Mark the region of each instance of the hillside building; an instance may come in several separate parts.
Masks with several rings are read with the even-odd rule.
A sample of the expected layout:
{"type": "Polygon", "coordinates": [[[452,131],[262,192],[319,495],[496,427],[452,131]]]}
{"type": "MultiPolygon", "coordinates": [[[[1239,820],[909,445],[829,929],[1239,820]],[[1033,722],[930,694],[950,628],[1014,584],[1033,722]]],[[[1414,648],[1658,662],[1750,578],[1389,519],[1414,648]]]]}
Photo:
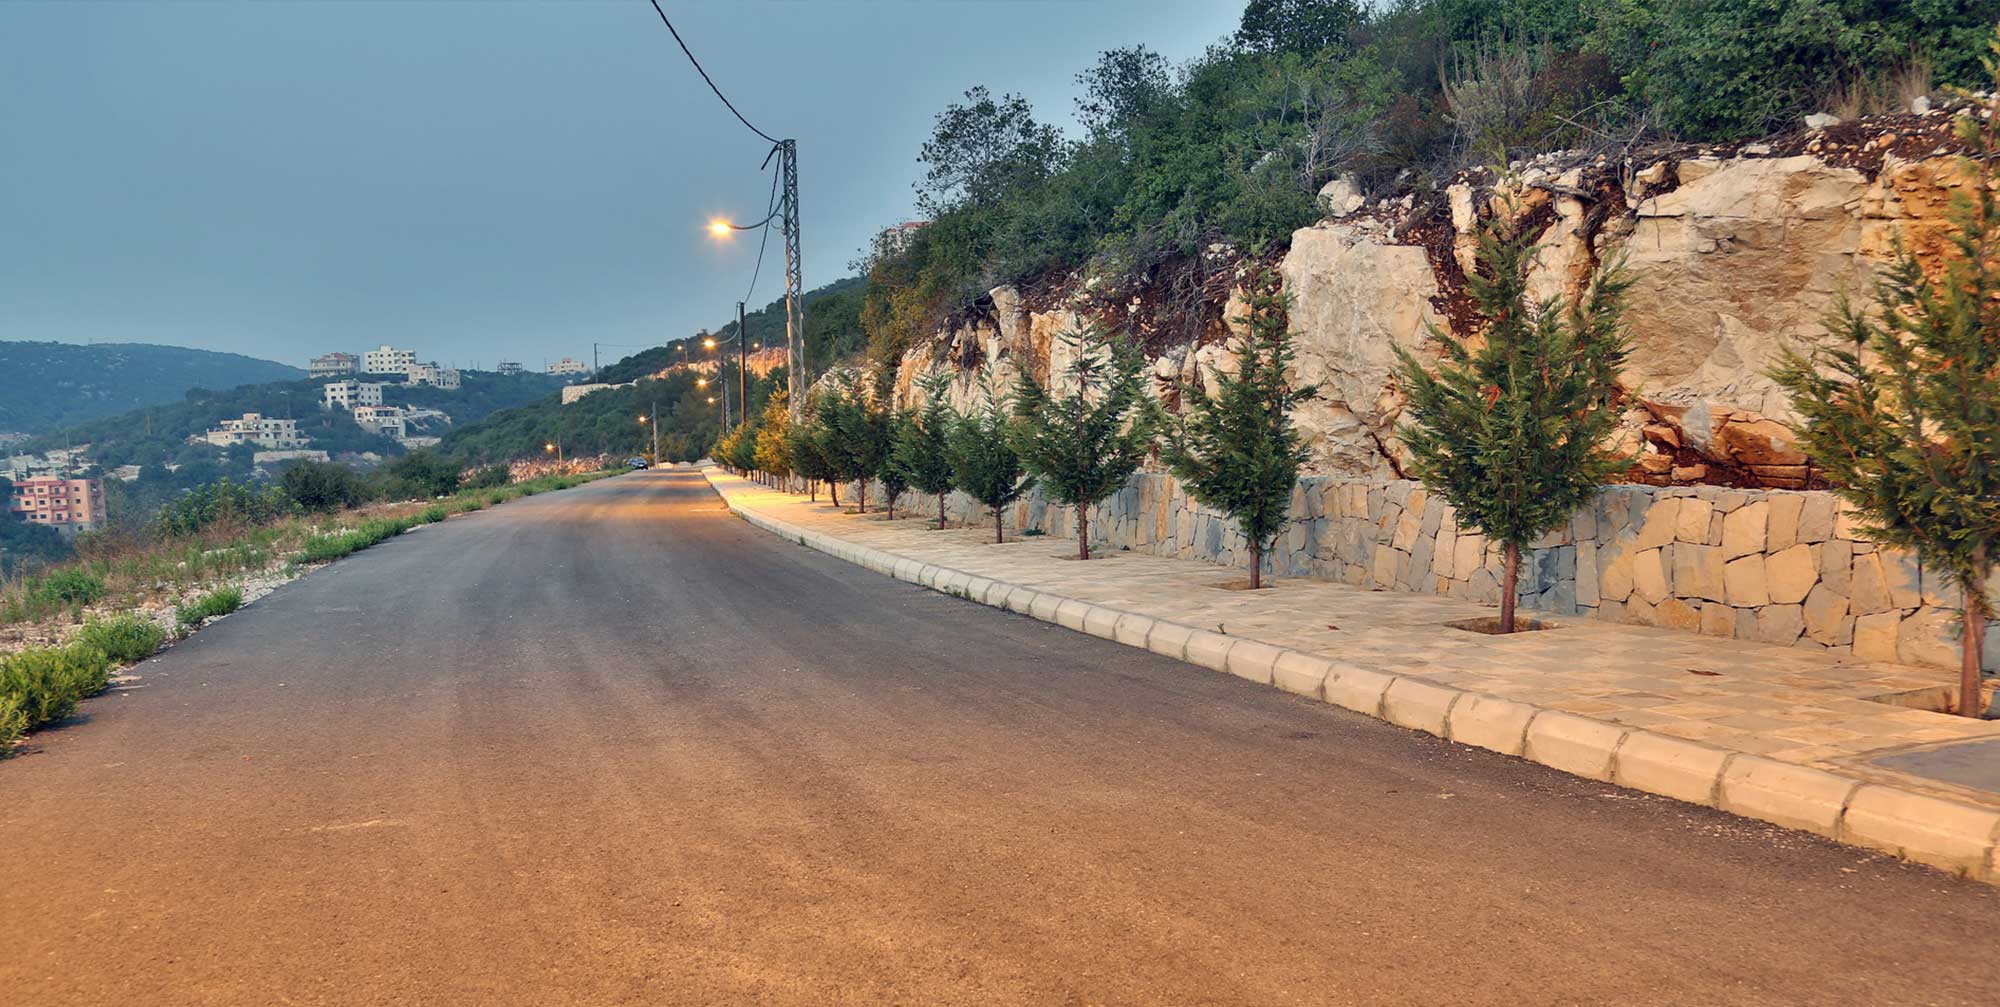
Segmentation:
{"type": "Polygon", "coordinates": [[[559,360],[548,364],[546,370],[548,374],[558,376],[580,375],[591,373],[591,368],[582,362],[565,356],[559,360]]]}
{"type": "Polygon", "coordinates": [[[356,373],[360,366],[360,358],[352,354],[341,352],[333,352],[312,358],[308,366],[309,376],[314,379],[352,375],[356,373]]]}
{"type": "Polygon", "coordinates": [[[250,443],[274,450],[287,450],[304,447],[308,439],[298,432],[295,420],[266,417],[258,413],[246,413],[239,419],[225,420],[217,427],[205,432],[204,439],[211,445],[226,447],[250,443]]]}
{"type": "Polygon", "coordinates": [[[496,366],[496,372],[501,375],[516,375],[524,373],[524,369],[521,363],[514,361],[499,361],[496,366]]]}
{"type": "Polygon", "coordinates": [[[407,436],[407,419],[404,410],[400,406],[378,405],[358,406],[353,409],[354,420],[363,429],[371,433],[389,436],[400,441],[407,436]]]}
{"type": "Polygon", "coordinates": [[[385,344],[375,349],[366,351],[362,356],[361,372],[366,374],[406,376],[417,363],[415,350],[409,349],[401,349],[385,344]]]}
{"type": "Polygon", "coordinates": [[[461,373],[455,368],[443,367],[433,362],[412,365],[407,371],[406,384],[410,386],[428,386],[448,390],[457,390],[461,384],[461,373]]]}
{"type": "Polygon", "coordinates": [[[382,384],[374,382],[360,382],[352,380],[330,382],[323,386],[323,408],[351,410],[357,406],[382,404],[382,384]]]}
{"type": "Polygon", "coordinates": [[[102,482],[98,479],[47,477],[32,477],[14,483],[8,504],[9,510],[29,522],[51,526],[66,536],[98,527],[104,523],[104,499],[102,482]]]}

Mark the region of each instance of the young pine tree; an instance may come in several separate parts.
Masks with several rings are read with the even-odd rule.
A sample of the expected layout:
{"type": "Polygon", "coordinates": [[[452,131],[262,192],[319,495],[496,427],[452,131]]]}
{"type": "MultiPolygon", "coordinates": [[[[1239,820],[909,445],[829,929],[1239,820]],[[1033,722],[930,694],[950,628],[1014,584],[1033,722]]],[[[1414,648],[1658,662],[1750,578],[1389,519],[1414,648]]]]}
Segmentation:
{"type": "Polygon", "coordinates": [[[1232,516],[1250,546],[1250,588],[1260,589],[1262,559],[1285,525],[1298,470],[1309,455],[1290,420],[1291,408],[1316,396],[1317,386],[1294,387],[1286,375],[1294,356],[1289,329],[1288,301],[1278,271],[1267,266],[1252,270],[1246,284],[1250,311],[1238,351],[1236,374],[1218,374],[1212,397],[1184,388],[1185,417],[1171,429],[1163,458],[1197,501],[1232,516]]]}
{"type": "Polygon", "coordinates": [[[755,468],[781,481],[792,474],[789,446],[790,421],[787,392],[781,389],[772,394],[767,401],[757,428],[753,452],[753,459],[755,468]]]}
{"type": "Polygon", "coordinates": [[[1074,508],[1077,517],[1078,559],[1089,559],[1088,509],[1122,488],[1150,448],[1153,422],[1142,385],[1143,360],[1136,347],[1114,339],[1096,323],[1061,336],[1076,352],[1066,375],[1071,390],[1061,395],[1052,394],[1024,370],[1019,377],[1013,398],[1014,422],[1009,434],[1025,468],[1050,497],[1074,508]]]}
{"type": "MultiPolygon", "coordinates": [[[[1821,348],[1808,356],[1788,350],[1772,372],[1804,421],[1800,439],[1843,497],[1854,505],[1873,539],[1916,550],[1924,565],[1947,571],[1963,597],[1959,713],[1978,717],[1985,625],[1994,601],[1987,590],[2000,530],[2000,204],[1993,189],[2000,181],[1994,158],[2000,157],[2000,97],[1988,100],[1991,118],[1960,115],[1957,133],[1972,153],[1961,169],[1974,184],[1953,191],[1951,251],[1935,277],[1927,275],[1914,253],[1898,244],[1895,260],[1878,282],[1873,313],[1841,303],[1827,326],[1848,345],[1821,348]]],[[[1989,58],[1988,69],[2000,81],[2000,68],[1989,58]]]]}
{"type": "Polygon", "coordinates": [[[993,515],[997,543],[1004,541],[1003,508],[1032,487],[1032,481],[1024,479],[1020,460],[1009,442],[1008,415],[1004,400],[990,385],[986,387],[986,405],[978,411],[958,417],[950,428],[949,443],[954,485],[990,509],[993,515]]]}
{"type": "Polygon", "coordinates": [[[883,489],[888,519],[893,521],[896,502],[911,486],[910,474],[895,451],[895,447],[899,430],[912,421],[912,412],[906,409],[893,411],[883,410],[880,430],[882,449],[876,477],[883,489]]]}
{"type": "Polygon", "coordinates": [[[922,412],[905,412],[896,428],[892,456],[915,491],[936,497],[938,508],[938,530],[945,528],[946,497],[955,486],[949,438],[957,418],[945,394],[947,378],[940,374],[935,374],[919,382],[927,398],[922,412]]]}
{"type": "Polygon", "coordinates": [[[1536,252],[1534,237],[1514,220],[1496,216],[1481,223],[1476,271],[1466,279],[1484,341],[1476,348],[1434,325],[1429,333],[1444,349],[1434,375],[1398,346],[1400,383],[1408,397],[1409,422],[1400,429],[1421,480],[1455,507],[1459,522],[1505,545],[1500,632],[1513,633],[1521,548],[1565,523],[1626,460],[1609,455],[1600,447],[1617,422],[1609,407],[1628,345],[1620,317],[1627,282],[1619,268],[1600,270],[1575,304],[1558,299],[1530,302],[1526,274],[1536,252]]]}
{"type": "MultiPolygon", "coordinates": [[[[787,431],[787,455],[794,473],[806,481],[810,500],[815,501],[818,483],[834,479],[834,469],[821,447],[827,436],[819,414],[819,405],[823,396],[808,395],[798,416],[791,422],[787,431]]],[[[834,505],[838,507],[837,488],[829,482],[834,505]]]]}
{"type": "Polygon", "coordinates": [[[857,513],[866,513],[868,482],[879,474],[888,446],[888,426],[886,410],[875,406],[861,390],[849,387],[830,391],[820,404],[819,415],[825,435],[821,442],[822,449],[835,472],[834,480],[853,481],[857,484],[857,513]]]}

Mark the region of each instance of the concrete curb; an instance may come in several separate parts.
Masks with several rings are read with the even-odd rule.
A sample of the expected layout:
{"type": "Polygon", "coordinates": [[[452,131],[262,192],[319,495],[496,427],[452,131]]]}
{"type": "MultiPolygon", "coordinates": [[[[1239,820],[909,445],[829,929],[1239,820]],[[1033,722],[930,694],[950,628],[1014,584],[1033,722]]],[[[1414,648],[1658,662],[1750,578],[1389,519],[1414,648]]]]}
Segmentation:
{"type": "Polygon", "coordinates": [[[2000,810],[1972,805],[1888,784],[1780,761],[1434,683],[1418,677],[1390,675],[1244,637],[1226,635],[934,565],[806,530],[738,505],[712,468],[702,471],[736,516],[765,531],[904,581],[1301,695],[1449,740],[1536,762],[1567,773],[1700,805],[1883,852],[1991,884],[2000,884],[2000,810]]]}

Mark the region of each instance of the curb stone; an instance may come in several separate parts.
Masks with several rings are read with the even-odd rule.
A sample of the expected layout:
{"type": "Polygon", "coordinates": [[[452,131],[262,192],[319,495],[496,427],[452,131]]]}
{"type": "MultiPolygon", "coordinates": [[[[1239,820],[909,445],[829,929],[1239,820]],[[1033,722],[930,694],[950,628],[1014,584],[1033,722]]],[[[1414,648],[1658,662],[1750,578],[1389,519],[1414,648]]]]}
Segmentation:
{"type": "Polygon", "coordinates": [[[1355,667],[1328,657],[1196,628],[934,565],[812,532],[739,506],[711,468],[702,471],[733,514],[762,530],[900,580],[1260,683],[1464,744],[1521,758],[1578,776],[1704,806],[1886,853],[1992,884],[2000,884],[2000,809],[1975,806],[1879,782],[1865,782],[1830,771],[1707,746],[1687,740],[1429,682],[1355,667]]]}

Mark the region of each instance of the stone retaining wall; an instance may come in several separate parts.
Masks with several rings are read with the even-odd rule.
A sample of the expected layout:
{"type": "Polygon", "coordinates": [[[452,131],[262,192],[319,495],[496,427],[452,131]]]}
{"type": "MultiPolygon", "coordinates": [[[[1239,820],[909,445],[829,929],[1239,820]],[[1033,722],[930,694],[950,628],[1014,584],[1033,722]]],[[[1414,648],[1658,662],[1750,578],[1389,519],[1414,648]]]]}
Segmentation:
{"type": "MultiPolygon", "coordinates": [[[[1960,593],[1911,554],[1866,540],[1843,502],[1825,492],[1609,485],[1566,526],[1523,554],[1519,597],[1524,608],[1661,626],[1723,637],[1850,652],[1863,659],[1957,667],[1960,593]]],[[[1338,581],[1359,587],[1439,594],[1497,605],[1502,569],[1501,549],[1478,535],[1460,532],[1450,506],[1413,481],[1367,482],[1308,476],[1294,490],[1291,525],[1266,560],[1266,572],[1338,581]]],[[[1127,488],[1092,510],[1092,544],[1241,567],[1248,559],[1245,542],[1231,522],[1193,503],[1170,475],[1136,475],[1127,488]]],[[[1015,532],[1074,538],[1074,515],[1036,492],[1008,507],[1007,524],[1015,532]]],[[[946,505],[950,519],[990,524],[990,514],[968,497],[954,493],[946,505]]],[[[2000,670],[2000,623],[1988,628],[1987,670],[2000,670]]],[[[908,495],[903,505],[935,517],[935,500],[908,495]]]]}

